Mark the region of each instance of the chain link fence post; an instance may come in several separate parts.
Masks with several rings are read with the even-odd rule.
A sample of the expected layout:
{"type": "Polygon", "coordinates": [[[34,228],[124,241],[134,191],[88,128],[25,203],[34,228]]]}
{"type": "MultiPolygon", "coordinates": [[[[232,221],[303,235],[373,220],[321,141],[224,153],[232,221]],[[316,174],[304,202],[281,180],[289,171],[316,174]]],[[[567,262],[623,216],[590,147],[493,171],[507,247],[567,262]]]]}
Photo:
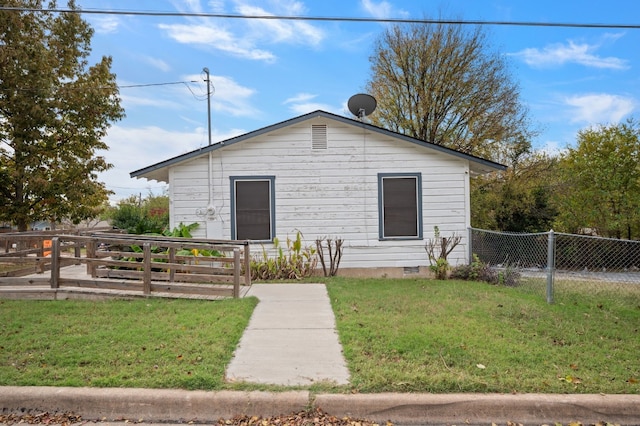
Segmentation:
{"type": "Polygon", "coordinates": [[[468,254],[467,265],[471,265],[473,261],[473,228],[469,227],[468,230],[468,254]]]}
{"type": "Polygon", "coordinates": [[[547,259],[547,280],[546,295],[547,303],[552,304],[554,303],[553,290],[554,284],[555,262],[555,235],[553,230],[550,230],[548,234],[547,259]]]}

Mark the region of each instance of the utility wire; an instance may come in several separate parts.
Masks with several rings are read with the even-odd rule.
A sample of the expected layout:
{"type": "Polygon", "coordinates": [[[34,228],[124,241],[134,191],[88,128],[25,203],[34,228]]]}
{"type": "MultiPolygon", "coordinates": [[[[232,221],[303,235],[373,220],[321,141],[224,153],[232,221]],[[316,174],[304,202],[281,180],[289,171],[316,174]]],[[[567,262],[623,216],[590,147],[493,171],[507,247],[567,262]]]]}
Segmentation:
{"type": "Polygon", "coordinates": [[[119,88],[137,88],[144,87],[161,86],[174,85],[183,84],[188,86],[188,83],[197,83],[197,81],[193,80],[189,81],[168,82],[160,83],[148,83],[142,84],[120,85],[116,86],[119,88]]]}
{"type": "Polygon", "coordinates": [[[20,7],[12,7],[0,6],[0,10],[23,12],[43,12],[66,13],[93,14],[163,17],[189,17],[235,19],[291,20],[296,21],[320,21],[343,22],[374,23],[400,23],[423,24],[487,25],[508,26],[551,27],[620,29],[640,29],[640,24],[626,24],[616,23],[610,24],[600,23],[554,22],[510,21],[491,21],[475,20],[441,19],[383,18],[351,17],[294,16],[272,15],[240,15],[236,14],[183,12],[150,11],[116,10],[84,9],[61,9],[57,8],[51,9],[20,7]]]}
{"type": "MultiPolygon", "coordinates": [[[[138,88],[152,87],[159,86],[180,85],[181,84],[185,85],[194,96],[194,97],[198,96],[191,89],[188,83],[197,83],[196,79],[189,81],[166,82],[158,83],[144,83],[140,84],[118,85],[116,84],[117,89],[138,88]]],[[[99,87],[63,87],[64,90],[91,90],[112,89],[108,86],[101,86],[99,87]]],[[[5,88],[0,90],[9,91],[15,90],[22,91],[37,91],[42,89],[37,88],[5,88]]]]}

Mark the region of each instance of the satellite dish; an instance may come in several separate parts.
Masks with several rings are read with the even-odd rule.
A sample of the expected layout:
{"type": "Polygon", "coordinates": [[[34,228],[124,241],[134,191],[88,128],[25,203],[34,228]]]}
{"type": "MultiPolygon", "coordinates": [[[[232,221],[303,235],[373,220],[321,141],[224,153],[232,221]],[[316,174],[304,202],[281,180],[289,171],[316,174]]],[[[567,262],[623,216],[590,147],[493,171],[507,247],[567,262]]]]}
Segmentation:
{"type": "Polygon", "coordinates": [[[352,96],[348,101],[348,107],[351,113],[360,119],[371,114],[375,110],[377,105],[377,101],[373,96],[366,94],[361,93],[352,96]]]}

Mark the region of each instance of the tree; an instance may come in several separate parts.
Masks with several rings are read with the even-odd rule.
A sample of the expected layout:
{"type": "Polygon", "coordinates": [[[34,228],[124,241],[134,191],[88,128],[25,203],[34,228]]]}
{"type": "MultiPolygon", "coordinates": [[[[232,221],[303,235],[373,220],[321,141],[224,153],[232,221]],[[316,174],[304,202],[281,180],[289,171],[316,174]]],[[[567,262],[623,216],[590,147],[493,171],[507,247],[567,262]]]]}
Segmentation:
{"type": "Polygon", "coordinates": [[[559,191],[557,202],[562,213],[557,222],[557,229],[569,232],[581,233],[586,229],[595,230],[599,236],[618,238],[637,239],[640,235],[640,126],[633,119],[623,123],[593,127],[577,132],[577,147],[568,149],[561,162],[563,188],[559,191]]]}
{"type": "Polygon", "coordinates": [[[558,159],[542,153],[533,153],[524,157],[517,163],[502,173],[480,176],[472,180],[472,187],[471,194],[472,226],[486,229],[515,232],[545,232],[552,228],[554,221],[558,214],[557,209],[553,202],[557,189],[558,159]]]}
{"type": "Polygon", "coordinates": [[[145,199],[134,196],[128,198],[120,201],[116,207],[110,209],[107,217],[115,227],[125,230],[129,233],[134,234],[161,233],[169,228],[169,197],[165,194],[157,196],[150,192],[145,199]]]}
{"type": "MultiPolygon", "coordinates": [[[[97,179],[97,173],[108,169],[112,166],[95,152],[109,148],[102,140],[111,122],[123,118],[124,112],[121,106],[114,74],[110,70],[112,61],[110,57],[104,57],[95,65],[89,67],[90,41],[94,31],[77,13],[27,12],[1,10],[0,18],[0,219],[14,222],[20,231],[26,230],[31,222],[38,220],[50,220],[54,222],[66,218],[76,223],[83,219],[94,216],[110,192],[97,179]]],[[[6,0],[4,6],[54,9],[56,5],[53,0],[44,6],[42,0],[6,0]]],[[[68,9],[77,10],[74,0],[68,2],[68,9]]]]}
{"type": "Polygon", "coordinates": [[[378,100],[378,108],[371,118],[373,124],[404,134],[469,154],[510,164],[530,150],[530,138],[536,133],[528,126],[528,112],[519,99],[519,88],[511,79],[504,56],[492,50],[481,26],[468,31],[463,25],[441,24],[413,24],[405,26],[396,25],[389,28],[377,42],[371,57],[371,78],[367,85],[367,91],[378,100]]]}

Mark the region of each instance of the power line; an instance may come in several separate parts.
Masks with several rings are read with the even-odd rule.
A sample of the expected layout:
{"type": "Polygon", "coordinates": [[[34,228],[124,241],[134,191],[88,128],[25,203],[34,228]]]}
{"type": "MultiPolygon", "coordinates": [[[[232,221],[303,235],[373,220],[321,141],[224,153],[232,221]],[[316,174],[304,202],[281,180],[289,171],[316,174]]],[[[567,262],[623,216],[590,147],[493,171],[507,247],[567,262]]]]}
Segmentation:
{"type": "Polygon", "coordinates": [[[189,81],[179,81],[175,82],[153,83],[138,84],[124,85],[118,85],[118,88],[139,88],[144,87],[161,86],[174,85],[183,84],[188,86],[188,83],[197,83],[197,81],[193,80],[189,81]]]}
{"type": "MultiPolygon", "coordinates": [[[[198,96],[190,89],[189,83],[197,83],[196,79],[189,81],[166,82],[156,83],[143,83],[139,84],[117,85],[115,86],[119,89],[140,88],[160,86],[178,85],[182,84],[185,85],[194,96],[194,97],[198,96]]],[[[83,90],[92,90],[113,89],[109,86],[87,87],[68,87],[60,87],[60,89],[76,91],[83,90]]],[[[20,91],[37,91],[42,89],[33,87],[31,88],[5,88],[0,90],[9,91],[17,90],[20,91]]]]}
{"type": "Polygon", "coordinates": [[[581,28],[620,29],[640,29],[640,24],[620,24],[564,22],[503,21],[466,20],[452,19],[427,19],[393,18],[341,17],[301,16],[266,15],[246,15],[215,13],[189,12],[147,11],[121,10],[79,9],[76,10],[56,8],[52,9],[0,6],[0,10],[23,12],[42,12],[117,15],[162,17],[190,17],[232,19],[290,20],[295,21],[322,21],[368,23],[399,23],[422,24],[486,25],[509,26],[552,27],[581,28]]]}

